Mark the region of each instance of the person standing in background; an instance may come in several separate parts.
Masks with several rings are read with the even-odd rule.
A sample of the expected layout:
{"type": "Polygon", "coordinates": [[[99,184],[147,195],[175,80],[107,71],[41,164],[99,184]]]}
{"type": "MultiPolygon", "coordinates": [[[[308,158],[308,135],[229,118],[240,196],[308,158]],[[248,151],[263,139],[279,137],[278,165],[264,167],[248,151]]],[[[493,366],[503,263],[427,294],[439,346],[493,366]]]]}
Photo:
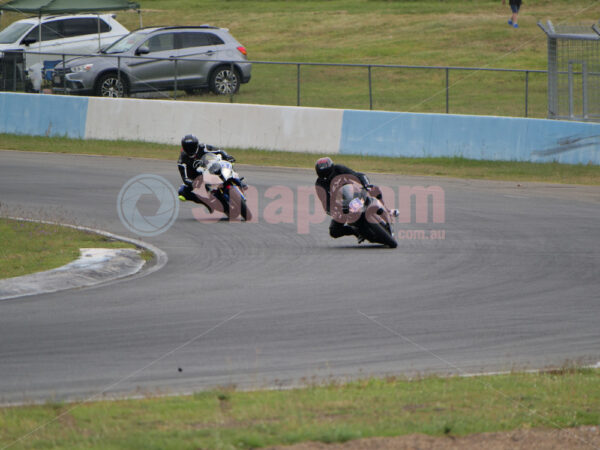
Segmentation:
{"type": "MultiPolygon", "coordinates": [[[[517,28],[519,27],[517,21],[518,23],[518,15],[522,2],[521,0],[509,0],[509,3],[512,13],[511,19],[508,20],[508,25],[517,28]]],[[[507,0],[502,0],[502,4],[505,5],[506,1],[507,0]]]]}

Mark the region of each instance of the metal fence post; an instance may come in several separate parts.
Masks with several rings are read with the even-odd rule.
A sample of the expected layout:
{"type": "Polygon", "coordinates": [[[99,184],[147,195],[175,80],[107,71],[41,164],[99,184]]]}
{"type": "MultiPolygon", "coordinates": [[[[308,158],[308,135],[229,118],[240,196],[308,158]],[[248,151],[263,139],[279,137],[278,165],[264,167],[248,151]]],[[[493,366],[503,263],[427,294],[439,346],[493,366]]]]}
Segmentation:
{"type": "Polygon", "coordinates": [[[119,56],[117,56],[117,77],[119,84],[122,84],[121,79],[121,57],[119,56]]]}
{"type": "Polygon", "coordinates": [[[573,62],[569,60],[568,67],[568,88],[569,110],[569,118],[573,120],[574,118],[574,100],[573,96],[574,92],[573,83],[574,83],[573,76],[573,62]]]}
{"type": "Polygon", "coordinates": [[[529,71],[526,71],[525,76],[525,116],[527,119],[528,115],[528,89],[529,75],[529,71]]]}
{"type": "Polygon", "coordinates": [[[588,80],[587,65],[587,61],[582,61],[582,100],[583,114],[583,118],[586,122],[588,119],[588,80]]]}
{"type": "Polygon", "coordinates": [[[174,83],[174,100],[177,100],[178,77],[178,64],[177,66],[178,59],[176,58],[173,59],[174,63],[174,76],[175,74],[174,83]]]}
{"type": "Polygon", "coordinates": [[[369,93],[369,98],[370,110],[373,110],[372,88],[372,86],[371,65],[369,65],[368,68],[368,73],[369,93]]]}
{"type": "Polygon", "coordinates": [[[297,66],[297,106],[300,106],[300,63],[298,63],[297,66]]]}
{"type": "Polygon", "coordinates": [[[62,54],[62,65],[63,73],[62,82],[63,94],[68,95],[69,95],[66,89],[66,61],[65,54],[62,54]]]}
{"type": "Polygon", "coordinates": [[[13,59],[13,91],[16,92],[17,90],[17,61],[16,57],[14,58],[13,59]]]}
{"type": "MultiPolygon", "coordinates": [[[[233,77],[235,75],[233,62],[231,62],[230,65],[231,76],[233,77]]],[[[233,90],[231,90],[230,95],[230,103],[233,103],[234,94],[233,90]]],[[[238,83],[241,83],[241,80],[238,80],[238,83]]]]}
{"type": "Polygon", "coordinates": [[[448,66],[445,70],[446,74],[446,114],[450,113],[449,112],[449,69],[448,66]]]}

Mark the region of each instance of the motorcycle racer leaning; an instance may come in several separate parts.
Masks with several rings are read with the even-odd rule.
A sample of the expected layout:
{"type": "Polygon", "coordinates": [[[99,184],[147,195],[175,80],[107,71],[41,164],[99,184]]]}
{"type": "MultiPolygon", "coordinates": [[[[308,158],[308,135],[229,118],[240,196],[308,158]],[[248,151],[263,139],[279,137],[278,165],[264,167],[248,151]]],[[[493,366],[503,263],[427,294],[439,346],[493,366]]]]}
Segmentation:
{"type": "Polygon", "coordinates": [[[183,183],[178,190],[179,198],[182,202],[188,200],[204,205],[211,214],[214,210],[210,205],[210,199],[201,197],[193,192],[193,182],[202,176],[201,159],[204,154],[209,152],[219,154],[225,160],[233,163],[236,159],[229,155],[224,151],[213,146],[199,142],[196,136],[189,134],[182,138],[181,143],[181,152],[177,164],[183,183]]]}
{"type": "MultiPolygon", "coordinates": [[[[355,171],[341,164],[334,164],[330,157],[324,157],[317,160],[315,166],[315,170],[318,177],[315,183],[317,195],[322,204],[323,208],[328,215],[332,216],[331,207],[331,195],[332,183],[339,175],[347,175],[356,178],[362,185],[366,189],[374,196],[383,201],[381,191],[378,187],[371,184],[367,176],[363,173],[355,171]]],[[[333,217],[330,224],[329,231],[331,238],[337,238],[349,235],[353,235],[357,237],[360,243],[363,239],[359,234],[356,228],[337,221],[333,217]]],[[[396,217],[399,215],[398,210],[394,209],[389,211],[392,216],[396,217]]]]}

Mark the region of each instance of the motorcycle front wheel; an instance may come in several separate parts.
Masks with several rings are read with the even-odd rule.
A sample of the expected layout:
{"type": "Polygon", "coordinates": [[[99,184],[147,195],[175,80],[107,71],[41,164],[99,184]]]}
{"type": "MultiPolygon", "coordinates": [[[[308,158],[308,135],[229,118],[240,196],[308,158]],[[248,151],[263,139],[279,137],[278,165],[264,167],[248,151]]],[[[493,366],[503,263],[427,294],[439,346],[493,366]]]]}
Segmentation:
{"type": "Polygon", "coordinates": [[[395,248],[399,245],[393,236],[392,236],[384,226],[379,223],[371,223],[366,221],[363,225],[364,227],[368,227],[368,233],[372,238],[373,241],[387,246],[391,248],[395,248]]]}
{"type": "Polygon", "coordinates": [[[232,185],[229,191],[229,218],[235,218],[240,215],[246,222],[252,220],[252,214],[248,207],[245,199],[238,186],[232,185]]]}

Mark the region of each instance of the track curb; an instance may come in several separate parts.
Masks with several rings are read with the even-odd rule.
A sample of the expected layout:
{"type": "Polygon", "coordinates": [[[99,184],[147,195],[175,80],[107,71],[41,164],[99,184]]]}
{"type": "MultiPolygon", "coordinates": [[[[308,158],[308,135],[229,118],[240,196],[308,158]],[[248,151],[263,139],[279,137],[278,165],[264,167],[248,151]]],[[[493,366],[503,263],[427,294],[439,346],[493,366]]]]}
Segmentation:
{"type": "MultiPolygon", "coordinates": [[[[60,226],[93,233],[113,239],[132,244],[137,247],[151,252],[154,256],[151,266],[146,263],[142,264],[132,273],[128,273],[122,276],[112,276],[77,286],[66,284],[61,288],[54,288],[50,290],[41,290],[37,292],[26,293],[22,295],[14,295],[0,296],[0,301],[47,293],[56,292],[81,288],[90,288],[107,285],[120,281],[141,278],[151,274],[163,268],[168,261],[168,256],[163,250],[151,244],[141,240],[118,235],[117,234],[94,228],[64,223],[25,218],[21,217],[6,216],[2,218],[26,222],[47,224],[60,226]]],[[[59,268],[43,272],[39,272],[36,274],[42,274],[55,271],[59,268]]],[[[7,279],[5,280],[14,280],[21,277],[7,279]]],[[[33,274],[23,275],[26,277],[33,274]]]]}

